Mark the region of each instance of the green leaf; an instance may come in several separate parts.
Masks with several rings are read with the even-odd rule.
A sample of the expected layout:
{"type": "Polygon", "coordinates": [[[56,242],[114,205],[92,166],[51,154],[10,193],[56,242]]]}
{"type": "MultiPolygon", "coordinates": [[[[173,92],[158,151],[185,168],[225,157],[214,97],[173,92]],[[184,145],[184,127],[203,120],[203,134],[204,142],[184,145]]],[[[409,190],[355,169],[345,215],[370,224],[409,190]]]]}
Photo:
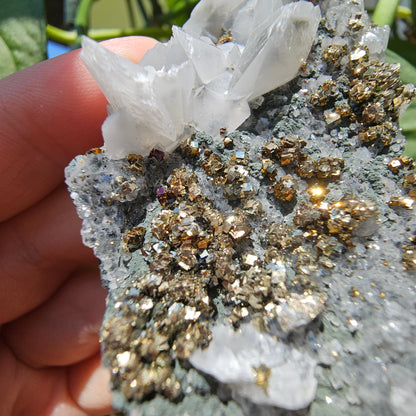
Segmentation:
{"type": "MultiPolygon", "coordinates": [[[[416,45],[406,40],[402,40],[397,37],[390,37],[388,48],[394,52],[401,57],[405,59],[414,66],[416,66],[416,45]]],[[[416,80],[413,81],[415,84],[416,80]]]]}
{"type": "Polygon", "coordinates": [[[400,120],[400,125],[403,131],[403,133],[406,137],[407,141],[405,149],[405,154],[411,157],[416,160],[416,104],[414,101],[407,109],[404,116],[400,120]]]}
{"type": "MultiPolygon", "coordinates": [[[[403,130],[403,132],[407,139],[406,154],[416,159],[416,102],[414,101],[407,109],[404,115],[400,120],[400,125],[403,130]]],[[[412,84],[416,84],[416,67],[404,58],[396,53],[388,49],[386,52],[386,61],[390,63],[400,63],[401,68],[400,73],[401,80],[406,84],[410,83],[412,84]]]]}
{"type": "Polygon", "coordinates": [[[0,37],[0,78],[7,75],[12,73],[16,71],[16,67],[13,56],[10,50],[4,40],[0,37]]]}
{"type": "Polygon", "coordinates": [[[387,25],[391,26],[394,21],[397,9],[400,3],[400,0],[379,0],[374,11],[372,19],[374,23],[380,26],[387,25]]]}
{"type": "Polygon", "coordinates": [[[416,136],[416,103],[412,103],[406,110],[405,114],[404,115],[400,120],[400,125],[404,132],[412,132],[414,136],[415,134],[416,136]]]}
{"type": "Polygon", "coordinates": [[[416,22],[416,0],[411,0],[410,5],[411,10],[411,14],[413,22],[416,22]]]}
{"type": "Polygon", "coordinates": [[[168,9],[168,13],[166,13],[164,17],[164,21],[170,24],[176,24],[174,25],[182,26],[189,18],[190,14],[192,10],[198,2],[200,0],[166,0],[166,4],[168,9]]]}
{"type": "Polygon", "coordinates": [[[412,157],[415,161],[416,159],[416,140],[407,140],[404,153],[405,153],[405,155],[412,157]]]}
{"type": "Polygon", "coordinates": [[[166,4],[169,10],[171,10],[181,8],[186,4],[186,0],[166,0],[166,4]]]}
{"type": "Polygon", "coordinates": [[[16,1],[6,0],[0,0],[0,79],[16,71],[46,59],[46,40],[45,21],[43,5],[43,0],[20,0],[16,1]]]}

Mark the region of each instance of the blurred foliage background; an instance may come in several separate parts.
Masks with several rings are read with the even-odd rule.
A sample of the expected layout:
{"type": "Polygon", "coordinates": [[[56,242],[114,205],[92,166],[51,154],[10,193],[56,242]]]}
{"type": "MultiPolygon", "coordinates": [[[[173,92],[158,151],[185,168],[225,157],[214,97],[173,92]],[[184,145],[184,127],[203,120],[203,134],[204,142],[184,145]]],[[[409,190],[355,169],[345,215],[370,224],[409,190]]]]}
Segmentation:
{"type": "Polygon", "coordinates": [[[173,24],[181,26],[187,19],[198,0],[57,0],[45,0],[46,16],[48,22],[47,33],[50,39],[75,47],[79,46],[79,39],[81,35],[86,34],[96,40],[101,40],[120,36],[135,35],[145,35],[154,37],[160,40],[168,40],[171,34],[171,28],[173,24]]]}
{"type": "MultiPolygon", "coordinates": [[[[102,40],[115,37],[133,35],[142,35],[151,36],[163,41],[170,38],[172,24],[181,26],[187,19],[198,0],[20,0],[16,1],[0,0],[0,78],[47,58],[47,55],[52,56],[79,47],[81,35],[87,35],[96,40],[102,40]]],[[[392,30],[386,58],[389,62],[399,62],[401,66],[401,75],[403,82],[416,84],[416,0],[365,0],[365,5],[374,22],[379,25],[388,25],[392,30]]],[[[402,129],[408,140],[406,153],[416,158],[416,101],[407,110],[400,122],[402,129]]]]}

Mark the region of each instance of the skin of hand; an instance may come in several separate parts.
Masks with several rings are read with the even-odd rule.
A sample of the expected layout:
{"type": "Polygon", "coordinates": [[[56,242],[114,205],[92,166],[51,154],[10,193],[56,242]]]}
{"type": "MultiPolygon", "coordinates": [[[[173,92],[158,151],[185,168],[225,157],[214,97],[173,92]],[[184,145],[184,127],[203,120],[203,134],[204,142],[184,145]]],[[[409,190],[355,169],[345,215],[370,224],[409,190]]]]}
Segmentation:
{"type": "MultiPolygon", "coordinates": [[[[97,262],[91,250],[82,245],[80,233],[81,224],[64,183],[64,169],[73,157],[102,144],[101,125],[106,116],[106,100],[80,60],[78,51],[74,51],[18,72],[0,81],[0,359],[0,416],[64,416],[103,415],[111,413],[111,393],[109,389],[109,372],[101,366],[99,338],[99,331],[105,307],[106,291],[101,287],[97,262]]],[[[155,41],[149,38],[131,37],[103,42],[107,48],[137,63],[155,41]]]]}

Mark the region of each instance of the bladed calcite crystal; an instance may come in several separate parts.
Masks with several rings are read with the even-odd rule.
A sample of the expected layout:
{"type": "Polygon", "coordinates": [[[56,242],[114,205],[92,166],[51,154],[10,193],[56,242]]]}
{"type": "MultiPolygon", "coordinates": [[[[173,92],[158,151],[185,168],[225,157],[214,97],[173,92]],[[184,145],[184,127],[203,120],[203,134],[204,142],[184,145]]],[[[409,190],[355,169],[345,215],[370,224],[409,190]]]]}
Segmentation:
{"type": "Polygon", "coordinates": [[[108,154],[115,159],[130,153],[148,153],[154,146],[171,152],[196,129],[216,137],[221,127],[233,132],[251,115],[248,102],[292,79],[307,56],[312,45],[320,18],[319,8],[305,1],[295,2],[283,2],[279,0],[204,0],[197,5],[190,18],[183,28],[173,27],[173,37],[166,43],[156,45],[137,65],[107,50],[88,38],[84,38],[82,58],[109,101],[111,108],[110,114],[103,126],[103,136],[108,154]],[[224,33],[231,34],[224,38],[224,33]]]}
{"type": "Polygon", "coordinates": [[[100,260],[102,279],[109,292],[101,336],[103,363],[111,369],[115,408],[132,416],[173,415],[275,416],[376,415],[410,416],[414,414],[416,377],[416,282],[416,220],[413,209],[416,198],[416,184],[413,161],[403,155],[405,140],[398,126],[399,117],[415,95],[414,86],[401,84],[399,66],[383,62],[389,28],[372,26],[360,0],[304,2],[202,0],[183,29],[174,28],[174,39],[153,49],[138,66],[116,57],[100,47],[85,41],[84,59],[103,89],[112,108],[103,127],[105,146],[73,159],[66,171],[67,183],[83,223],[82,237],[100,260]]]}

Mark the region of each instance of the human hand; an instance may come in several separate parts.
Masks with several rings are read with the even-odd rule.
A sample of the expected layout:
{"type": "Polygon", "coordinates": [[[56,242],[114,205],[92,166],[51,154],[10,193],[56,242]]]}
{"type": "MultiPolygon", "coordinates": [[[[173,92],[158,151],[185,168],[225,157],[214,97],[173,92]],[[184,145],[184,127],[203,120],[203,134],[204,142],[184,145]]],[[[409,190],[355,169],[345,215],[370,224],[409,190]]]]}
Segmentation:
{"type": "MultiPolygon", "coordinates": [[[[105,307],[105,291],[100,284],[97,262],[91,250],[82,245],[80,234],[80,223],[64,183],[64,168],[74,156],[102,144],[100,127],[106,115],[106,100],[81,62],[77,50],[16,73],[0,81],[0,272],[0,411],[1,416],[74,416],[95,414],[100,415],[111,412],[111,394],[108,387],[109,373],[100,364],[99,330],[105,307]]],[[[107,41],[105,46],[137,63],[154,43],[153,39],[133,37],[107,41]]]]}

